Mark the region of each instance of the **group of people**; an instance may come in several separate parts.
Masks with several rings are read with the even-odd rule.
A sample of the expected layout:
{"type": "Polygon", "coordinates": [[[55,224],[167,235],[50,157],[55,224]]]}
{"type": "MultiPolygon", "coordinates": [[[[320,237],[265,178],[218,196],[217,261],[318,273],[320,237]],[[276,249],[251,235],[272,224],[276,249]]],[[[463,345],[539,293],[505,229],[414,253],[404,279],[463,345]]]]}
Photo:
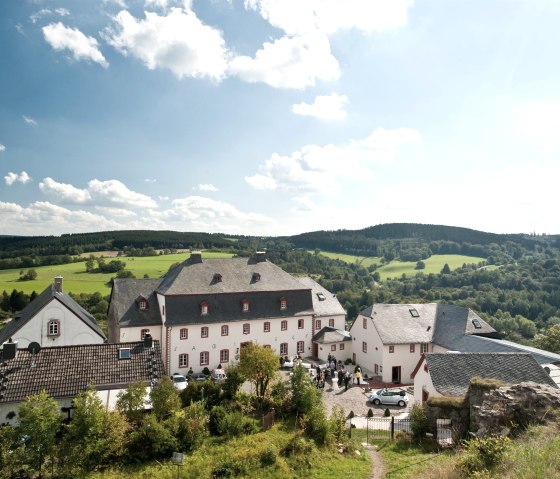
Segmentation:
{"type": "Polygon", "coordinates": [[[358,385],[362,384],[362,374],[361,369],[358,365],[352,374],[344,368],[342,361],[336,359],[333,355],[329,354],[327,359],[327,363],[324,369],[319,366],[316,367],[316,374],[315,379],[317,382],[317,387],[323,388],[327,379],[337,379],[337,384],[340,389],[344,383],[345,391],[348,391],[348,385],[354,383],[358,385]]]}

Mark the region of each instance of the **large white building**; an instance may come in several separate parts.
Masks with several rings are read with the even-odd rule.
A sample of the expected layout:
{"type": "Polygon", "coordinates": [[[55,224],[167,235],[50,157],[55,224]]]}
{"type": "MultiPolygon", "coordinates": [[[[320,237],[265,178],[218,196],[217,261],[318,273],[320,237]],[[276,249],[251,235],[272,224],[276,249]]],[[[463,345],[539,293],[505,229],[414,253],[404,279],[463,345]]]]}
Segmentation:
{"type": "Polygon", "coordinates": [[[110,342],[139,341],[148,333],[156,340],[161,342],[164,365],[168,373],[186,372],[191,368],[196,372],[206,367],[210,369],[236,362],[245,343],[252,342],[272,348],[281,356],[319,357],[319,346],[313,346],[313,338],[324,326],[344,330],[345,312],[336,298],[310,278],[296,278],[267,260],[265,253],[257,253],[253,258],[203,259],[200,253],[192,253],[190,258],[159,279],[116,279],[113,285],[108,317],[110,342]]]}

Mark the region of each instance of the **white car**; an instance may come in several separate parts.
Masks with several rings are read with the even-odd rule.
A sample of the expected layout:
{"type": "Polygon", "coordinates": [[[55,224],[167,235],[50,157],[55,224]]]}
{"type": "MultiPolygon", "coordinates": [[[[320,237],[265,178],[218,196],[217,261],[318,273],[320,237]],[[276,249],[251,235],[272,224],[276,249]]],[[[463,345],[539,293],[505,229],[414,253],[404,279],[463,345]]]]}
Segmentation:
{"type": "Polygon", "coordinates": [[[397,405],[401,407],[405,407],[408,403],[409,399],[404,390],[395,390],[381,389],[372,393],[368,396],[368,400],[375,405],[385,404],[390,405],[397,405]]]}
{"type": "Polygon", "coordinates": [[[187,387],[188,383],[188,381],[185,376],[181,374],[175,373],[171,378],[173,382],[174,387],[179,391],[183,390],[187,387]]]}

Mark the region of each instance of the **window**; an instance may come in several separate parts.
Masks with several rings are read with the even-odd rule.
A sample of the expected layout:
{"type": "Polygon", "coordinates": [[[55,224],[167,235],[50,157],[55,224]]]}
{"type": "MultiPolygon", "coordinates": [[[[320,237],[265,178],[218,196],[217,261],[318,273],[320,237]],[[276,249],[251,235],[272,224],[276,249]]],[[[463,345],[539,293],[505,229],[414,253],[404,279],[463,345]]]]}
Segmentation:
{"type": "Polygon", "coordinates": [[[329,327],[333,327],[333,328],[335,327],[334,318],[330,318],[329,321],[329,327]]]}
{"type": "Polygon", "coordinates": [[[322,292],[318,292],[317,295],[317,299],[318,297],[319,301],[325,301],[326,299],[325,295],[322,292]]]}
{"type": "Polygon", "coordinates": [[[298,329],[303,329],[304,327],[304,319],[298,319],[298,329]]]}
{"type": "Polygon", "coordinates": [[[473,319],[472,322],[473,326],[477,329],[481,329],[482,327],[482,326],[478,319],[473,319]]]}
{"type": "Polygon", "coordinates": [[[148,305],[147,301],[143,300],[142,300],[137,304],[139,304],[139,308],[140,310],[144,310],[147,309],[148,305]]]}
{"type": "Polygon", "coordinates": [[[188,354],[184,354],[183,352],[183,354],[179,354],[178,363],[178,367],[181,368],[185,368],[189,366],[188,361],[188,354]]]}
{"type": "Polygon", "coordinates": [[[375,364],[374,367],[374,373],[377,375],[379,372],[379,368],[378,364],[375,364]]]}
{"type": "Polygon", "coordinates": [[[141,340],[143,341],[146,335],[150,333],[150,330],[148,329],[142,329],[141,332],[141,340]]]}
{"type": "Polygon", "coordinates": [[[229,326],[227,325],[222,325],[221,328],[221,336],[228,336],[229,332],[229,326]]]}
{"type": "Polygon", "coordinates": [[[59,336],[60,334],[60,321],[56,320],[50,320],[47,326],[48,336],[59,336]]]}
{"type": "Polygon", "coordinates": [[[263,329],[264,332],[270,332],[270,322],[264,322],[263,329]]]}
{"type": "Polygon", "coordinates": [[[297,344],[297,353],[299,354],[303,354],[304,352],[304,341],[298,341],[297,344]]]}
{"type": "Polygon", "coordinates": [[[427,372],[428,372],[428,365],[426,364],[424,364],[424,371],[427,372]]]}
{"type": "Polygon", "coordinates": [[[119,359],[130,359],[130,348],[120,348],[119,351],[119,359]]]}
{"type": "Polygon", "coordinates": [[[204,351],[200,353],[200,366],[207,366],[209,363],[209,352],[205,351],[204,351]]]}
{"type": "Polygon", "coordinates": [[[411,308],[410,310],[409,308],[409,311],[412,317],[417,318],[419,317],[419,313],[418,312],[415,308],[411,308]]]}
{"type": "Polygon", "coordinates": [[[282,355],[284,356],[288,354],[288,343],[281,343],[280,346],[280,355],[282,355]]]}
{"type": "Polygon", "coordinates": [[[204,301],[200,305],[200,309],[201,315],[207,315],[209,312],[209,307],[208,303],[204,301]]]}
{"type": "Polygon", "coordinates": [[[250,309],[250,304],[249,300],[245,299],[243,300],[242,301],[242,311],[244,312],[248,312],[250,309]]]}
{"type": "Polygon", "coordinates": [[[281,297],[283,298],[280,298],[280,309],[283,310],[287,309],[287,299],[285,297],[281,297]]]}
{"type": "Polygon", "coordinates": [[[229,349],[225,349],[220,351],[220,361],[221,363],[225,363],[229,362],[229,349]]]}
{"type": "Polygon", "coordinates": [[[391,345],[389,347],[389,353],[394,353],[394,347],[395,346],[391,345]]]}
{"type": "Polygon", "coordinates": [[[250,324],[248,323],[244,323],[243,326],[243,334],[245,335],[250,334],[250,324]]]}
{"type": "Polygon", "coordinates": [[[201,338],[208,338],[209,334],[209,328],[207,327],[201,327],[201,338]]]}
{"type": "Polygon", "coordinates": [[[339,346],[339,350],[342,350],[340,351],[344,350],[344,345],[345,347],[344,343],[340,343],[339,346]]]}
{"type": "Polygon", "coordinates": [[[282,331],[286,331],[288,327],[288,323],[287,320],[283,320],[282,322],[281,320],[281,329],[282,331]]]}
{"type": "Polygon", "coordinates": [[[362,351],[365,353],[367,353],[367,342],[362,342],[362,351]]]}
{"type": "Polygon", "coordinates": [[[363,320],[363,329],[367,329],[367,318],[364,317],[363,320]]]}
{"type": "Polygon", "coordinates": [[[383,373],[383,368],[381,364],[379,367],[379,373],[383,373]]]}
{"type": "Polygon", "coordinates": [[[415,344],[410,344],[410,353],[414,353],[415,351],[415,344]]]}
{"type": "Polygon", "coordinates": [[[181,328],[180,331],[180,338],[181,340],[185,340],[188,339],[188,329],[186,328],[181,328]]]}
{"type": "Polygon", "coordinates": [[[429,344],[425,343],[420,345],[421,349],[420,351],[423,355],[423,353],[428,353],[429,351],[429,344]]]}
{"type": "Polygon", "coordinates": [[[316,320],[315,323],[315,328],[316,330],[320,330],[321,328],[321,320],[316,320]]]}
{"type": "Polygon", "coordinates": [[[334,345],[331,345],[331,352],[332,352],[336,351],[337,347],[336,349],[336,344],[332,344],[334,345]]]}
{"type": "Polygon", "coordinates": [[[267,349],[271,349],[271,345],[267,344],[263,345],[263,347],[267,349]]]}

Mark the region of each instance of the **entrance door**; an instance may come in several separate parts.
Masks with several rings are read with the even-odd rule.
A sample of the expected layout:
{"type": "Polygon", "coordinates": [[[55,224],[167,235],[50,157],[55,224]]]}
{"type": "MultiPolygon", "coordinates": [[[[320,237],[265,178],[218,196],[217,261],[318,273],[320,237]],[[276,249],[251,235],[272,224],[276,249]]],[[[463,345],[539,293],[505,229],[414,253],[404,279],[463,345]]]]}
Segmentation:
{"type": "Polygon", "coordinates": [[[396,366],[392,367],[392,382],[395,384],[399,384],[401,381],[401,367],[399,366],[396,366]]]}
{"type": "Polygon", "coordinates": [[[313,354],[312,354],[314,358],[318,358],[318,343],[313,343],[313,354]]]}

